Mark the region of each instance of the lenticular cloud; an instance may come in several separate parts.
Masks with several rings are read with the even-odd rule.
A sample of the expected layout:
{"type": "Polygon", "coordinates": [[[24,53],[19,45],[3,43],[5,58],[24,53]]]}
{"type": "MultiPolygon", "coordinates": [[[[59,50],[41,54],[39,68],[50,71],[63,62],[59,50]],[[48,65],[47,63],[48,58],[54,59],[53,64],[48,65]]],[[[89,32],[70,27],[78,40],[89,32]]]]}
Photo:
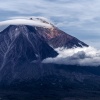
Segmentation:
{"type": "Polygon", "coordinates": [[[43,23],[42,21],[35,18],[31,20],[29,19],[18,19],[8,20],[0,22],[0,26],[9,25],[7,26],[12,25],[31,25],[39,27],[50,28],[51,28],[53,27],[49,24],[51,23],[43,23]]]}
{"type": "Polygon", "coordinates": [[[59,64],[72,65],[87,66],[99,66],[100,64],[100,50],[98,50],[92,47],[84,47],[82,48],[74,48],[70,49],[62,48],[57,48],[56,51],[60,54],[55,58],[48,58],[44,60],[43,59],[43,63],[52,63],[59,64]]]}

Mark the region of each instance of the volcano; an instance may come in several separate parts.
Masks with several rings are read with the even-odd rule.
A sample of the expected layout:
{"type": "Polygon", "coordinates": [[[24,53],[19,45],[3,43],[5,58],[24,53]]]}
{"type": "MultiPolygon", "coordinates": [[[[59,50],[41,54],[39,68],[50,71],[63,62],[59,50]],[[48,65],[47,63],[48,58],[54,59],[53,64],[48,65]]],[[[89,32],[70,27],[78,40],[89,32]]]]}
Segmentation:
{"type": "MultiPolygon", "coordinates": [[[[31,18],[29,19],[17,19],[0,22],[0,25],[2,29],[0,33],[0,99],[5,100],[77,100],[84,100],[90,98],[89,100],[93,99],[98,100],[99,97],[100,99],[100,66],[92,67],[89,66],[71,65],[62,64],[65,63],[61,60],[63,63],[59,63],[59,59],[57,64],[52,62],[53,61],[46,63],[42,62],[48,58],[56,58],[60,56],[60,52],[57,51],[57,49],[62,48],[69,51],[74,48],[74,49],[78,48],[78,49],[86,47],[87,49],[88,45],[74,37],[64,32],[58,28],[48,21],[42,18],[31,18]],[[93,98],[91,97],[97,97],[97,99],[93,98]]],[[[78,56],[76,55],[71,59],[71,55],[67,60],[63,60],[71,63],[71,60],[77,60],[82,60],[86,56],[84,52],[77,52],[78,56]]],[[[66,58],[63,53],[61,56],[62,56],[66,59],[66,58]]],[[[86,62],[89,57],[88,55],[86,60],[86,62]]],[[[88,50],[91,51],[91,49],[88,50]]]]}
{"type": "MultiPolygon", "coordinates": [[[[41,64],[42,60],[43,60],[50,57],[55,57],[59,54],[55,51],[55,48],[63,47],[66,48],[86,47],[88,47],[88,45],[74,37],[62,31],[55,26],[49,22],[43,19],[39,18],[32,18],[30,19],[17,19],[0,22],[0,25],[4,26],[6,25],[7,27],[0,32],[0,82],[5,83],[11,83],[15,81],[16,80],[23,81],[27,80],[26,81],[34,79],[37,79],[44,76],[45,75],[47,75],[55,72],[56,73],[54,69],[51,70],[53,71],[49,71],[49,68],[44,69],[42,62],[41,64]]],[[[59,75],[58,72],[57,74],[59,75]]]]}

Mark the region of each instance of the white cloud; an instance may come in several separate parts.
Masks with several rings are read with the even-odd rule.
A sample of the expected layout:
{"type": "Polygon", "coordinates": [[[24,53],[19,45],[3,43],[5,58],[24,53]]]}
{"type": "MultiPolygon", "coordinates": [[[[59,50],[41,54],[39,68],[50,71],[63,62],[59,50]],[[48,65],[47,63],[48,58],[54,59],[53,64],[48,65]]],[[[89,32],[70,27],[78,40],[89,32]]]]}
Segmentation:
{"type": "Polygon", "coordinates": [[[88,66],[100,66],[100,50],[98,50],[92,47],[86,47],[82,48],[75,48],[69,49],[59,48],[55,50],[60,54],[55,58],[48,58],[44,60],[43,59],[43,63],[54,63],[58,64],[73,65],[88,66]]]}
{"type": "MultiPolygon", "coordinates": [[[[44,27],[48,28],[52,28],[52,25],[49,23],[44,23],[40,20],[36,18],[31,19],[33,20],[27,19],[18,19],[8,20],[0,22],[0,26],[5,26],[9,25],[7,26],[12,25],[30,25],[35,26],[42,27],[46,28],[44,27]]],[[[43,19],[42,18],[42,20],[43,20],[43,19]]]]}

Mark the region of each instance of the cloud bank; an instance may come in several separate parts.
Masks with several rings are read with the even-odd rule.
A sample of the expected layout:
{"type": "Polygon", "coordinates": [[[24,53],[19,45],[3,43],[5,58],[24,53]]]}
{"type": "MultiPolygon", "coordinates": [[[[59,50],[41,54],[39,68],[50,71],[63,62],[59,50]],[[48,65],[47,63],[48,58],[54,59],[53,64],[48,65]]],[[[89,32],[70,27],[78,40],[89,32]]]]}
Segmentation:
{"type": "Polygon", "coordinates": [[[55,58],[48,58],[44,60],[43,59],[43,63],[53,63],[57,64],[72,65],[87,66],[100,66],[100,50],[98,50],[92,47],[85,47],[81,48],[76,48],[68,49],[64,48],[66,49],[62,48],[57,48],[56,51],[60,54],[55,58]]]}

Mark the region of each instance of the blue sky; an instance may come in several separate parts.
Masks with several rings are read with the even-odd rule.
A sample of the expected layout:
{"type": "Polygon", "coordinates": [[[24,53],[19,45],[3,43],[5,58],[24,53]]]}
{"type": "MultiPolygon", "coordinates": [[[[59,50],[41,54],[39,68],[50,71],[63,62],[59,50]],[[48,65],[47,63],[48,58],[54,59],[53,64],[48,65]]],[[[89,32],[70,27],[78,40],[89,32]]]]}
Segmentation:
{"type": "Polygon", "coordinates": [[[45,17],[49,19],[58,27],[69,34],[74,36],[83,41],[95,47],[100,48],[100,44],[99,46],[100,40],[100,0],[15,0],[1,0],[0,3],[0,21],[1,21],[18,17],[31,16],[40,16],[45,17]]]}

